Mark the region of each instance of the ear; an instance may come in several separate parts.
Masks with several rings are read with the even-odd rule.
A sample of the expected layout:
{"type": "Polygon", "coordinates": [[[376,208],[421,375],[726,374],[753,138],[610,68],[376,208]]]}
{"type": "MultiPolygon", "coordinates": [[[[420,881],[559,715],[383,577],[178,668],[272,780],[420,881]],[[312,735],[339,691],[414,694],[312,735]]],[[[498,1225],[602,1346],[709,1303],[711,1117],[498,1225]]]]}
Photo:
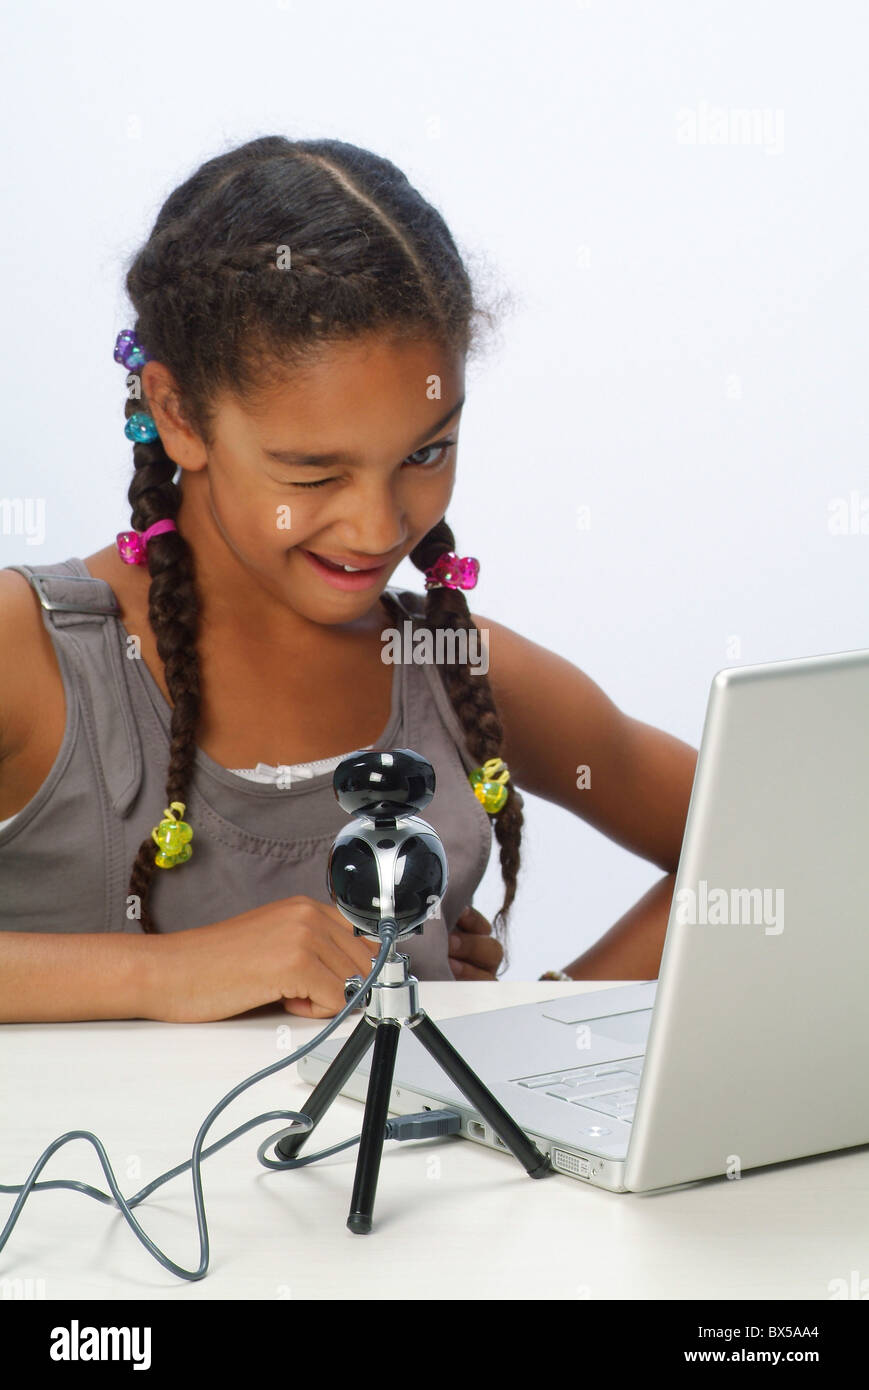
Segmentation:
{"type": "Polygon", "coordinates": [[[148,409],[155,421],[164,450],[171,461],[184,470],[199,471],[208,465],[207,454],[202,441],[185,419],[181,412],[177,387],[174,377],[164,365],[157,361],[148,361],[142,370],[141,379],[145,389],[148,409]]]}

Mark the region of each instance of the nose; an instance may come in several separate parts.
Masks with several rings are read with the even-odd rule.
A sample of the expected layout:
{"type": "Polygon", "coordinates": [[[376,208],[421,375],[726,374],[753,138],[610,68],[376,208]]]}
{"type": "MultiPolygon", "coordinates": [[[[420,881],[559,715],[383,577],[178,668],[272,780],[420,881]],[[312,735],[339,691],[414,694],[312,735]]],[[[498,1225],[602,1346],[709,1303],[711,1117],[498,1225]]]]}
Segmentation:
{"type": "Polygon", "coordinates": [[[370,563],[388,561],[405,544],[411,532],[404,510],[391,487],[376,483],[345,493],[349,505],[342,537],[349,551],[365,559],[370,563]]]}

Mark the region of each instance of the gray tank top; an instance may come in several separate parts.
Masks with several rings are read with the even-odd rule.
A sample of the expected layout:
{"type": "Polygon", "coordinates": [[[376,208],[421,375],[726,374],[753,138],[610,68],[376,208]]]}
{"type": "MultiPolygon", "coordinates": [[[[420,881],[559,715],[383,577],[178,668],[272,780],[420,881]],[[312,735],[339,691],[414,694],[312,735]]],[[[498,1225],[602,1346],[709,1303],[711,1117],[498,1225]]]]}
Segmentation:
{"type": "MultiPolygon", "coordinates": [[[[143,660],[127,658],[128,638],[112,588],[103,580],[92,578],[80,557],[41,567],[6,565],[25,575],[40,597],[44,621],[58,657],[66,701],[65,733],[53,766],[31,802],[0,829],[0,929],[37,932],[138,932],[142,930],[127,897],[130,869],[140,843],[164,815],[172,710],[143,660]]],[[[194,828],[193,858],[176,868],[155,871],[148,902],[161,933],[206,925],[297,893],[328,904],[326,861],[334,836],[349,821],[334,797],[331,771],[322,771],[286,787],[255,782],[218,764],[198,747],[184,815],[194,828]]],[[[391,714],[374,750],[408,746],[434,765],[437,792],[422,814],[441,836],[450,870],[439,916],[428,919],[423,933],[405,938],[401,946],[418,978],[451,980],[447,935],[472,897],[485,871],[492,845],[491,822],[466,779],[474,764],[436,665],[405,662],[394,665],[391,714]]],[[[424,595],[391,587],[387,591],[414,626],[424,611],[424,595]]]]}

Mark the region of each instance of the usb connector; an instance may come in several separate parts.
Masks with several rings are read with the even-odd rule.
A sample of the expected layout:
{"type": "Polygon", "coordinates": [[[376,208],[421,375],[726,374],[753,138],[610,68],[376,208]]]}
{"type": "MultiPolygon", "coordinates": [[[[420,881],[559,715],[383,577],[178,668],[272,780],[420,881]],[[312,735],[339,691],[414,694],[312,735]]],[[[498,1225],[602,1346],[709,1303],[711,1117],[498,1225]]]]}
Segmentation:
{"type": "Polygon", "coordinates": [[[454,1111],[445,1109],[437,1111],[425,1111],[410,1115],[393,1117],[387,1120],[385,1137],[389,1139],[406,1140],[439,1137],[459,1132],[461,1125],[460,1116],[454,1111]]]}

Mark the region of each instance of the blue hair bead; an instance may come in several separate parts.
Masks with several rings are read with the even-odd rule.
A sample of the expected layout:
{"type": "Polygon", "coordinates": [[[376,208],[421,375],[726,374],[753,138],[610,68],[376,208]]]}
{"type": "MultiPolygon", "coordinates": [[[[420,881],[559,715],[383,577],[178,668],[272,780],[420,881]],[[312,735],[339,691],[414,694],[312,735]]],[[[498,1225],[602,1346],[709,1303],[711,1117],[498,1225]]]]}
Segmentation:
{"type": "Polygon", "coordinates": [[[155,423],[151,415],[145,412],[136,412],[130,416],[126,423],[124,431],[127,438],[133,442],[144,443],[153,442],[158,436],[158,431],[155,423]]]}

